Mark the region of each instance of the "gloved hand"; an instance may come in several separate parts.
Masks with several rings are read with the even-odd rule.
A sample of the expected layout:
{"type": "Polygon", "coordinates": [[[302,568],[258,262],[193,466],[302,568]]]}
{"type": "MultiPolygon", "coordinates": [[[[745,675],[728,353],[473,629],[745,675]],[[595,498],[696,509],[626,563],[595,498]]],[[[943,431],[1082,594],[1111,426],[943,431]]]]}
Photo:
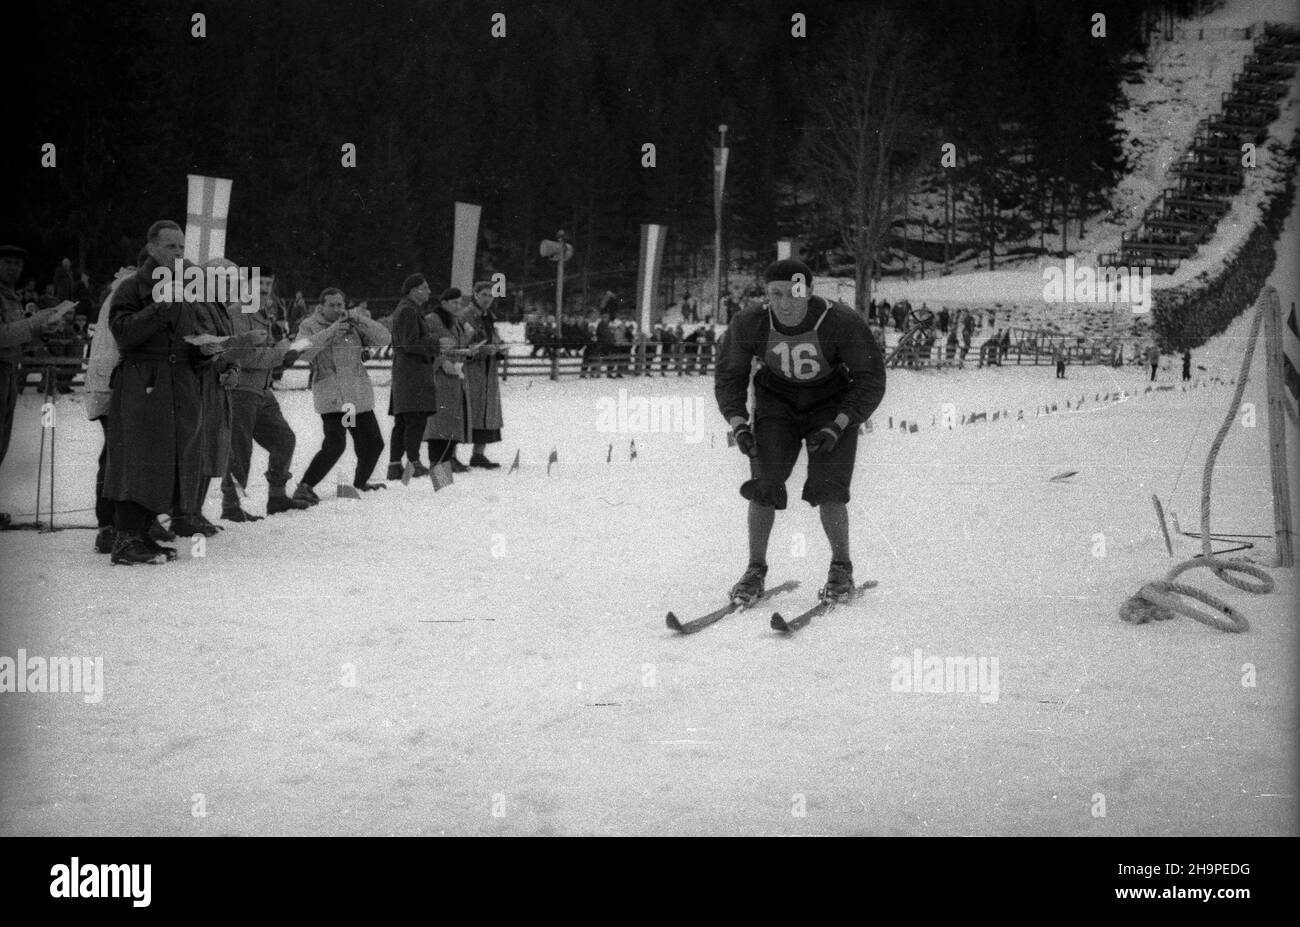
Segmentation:
{"type": "Polygon", "coordinates": [[[756,456],[756,442],[752,431],[748,423],[741,423],[734,427],[733,432],[737,446],[745,455],[752,458],[756,456]]]}
{"type": "Polygon", "coordinates": [[[807,443],[809,454],[827,454],[835,447],[844,430],[833,422],[819,430],[807,439],[807,443]]]}
{"type": "Polygon", "coordinates": [[[219,384],[223,387],[232,387],[236,385],[241,371],[239,365],[232,365],[222,372],[219,376],[219,384]]]}
{"type": "Polygon", "coordinates": [[[282,361],[283,366],[289,367],[296,363],[300,355],[300,352],[289,349],[285,354],[282,361]]]}

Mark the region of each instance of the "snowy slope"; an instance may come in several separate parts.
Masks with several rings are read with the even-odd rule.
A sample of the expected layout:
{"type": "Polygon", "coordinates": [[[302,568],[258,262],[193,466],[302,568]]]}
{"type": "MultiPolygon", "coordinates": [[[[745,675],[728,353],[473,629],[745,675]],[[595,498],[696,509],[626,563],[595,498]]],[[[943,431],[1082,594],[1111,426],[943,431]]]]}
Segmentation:
{"type": "MultiPolygon", "coordinates": [[[[1185,619],[1134,628],[1116,620],[1122,599],[1169,568],[1149,498],[1154,492],[1195,531],[1201,463],[1231,393],[1220,383],[1146,394],[1140,371],[1074,367],[1062,383],[1046,367],[955,372],[891,372],[889,393],[875,420],[920,420],[918,433],[876,430],[861,443],[852,510],[856,572],[881,580],[877,590],[788,640],[775,638],[761,609],[682,640],[663,630],[664,611],[709,608],[744,566],[742,458],[726,446],[707,380],[507,382],[506,439],[497,456],[523,455],[518,475],[472,473],[438,495],[425,483],[225,530],[196,557],[165,567],[115,568],[90,551],[90,531],[0,533],[7,592],[0,607],[0,655],[101,656],[107,682],[100,704],[74,694],[0,693],[0,832],[7,834],[706,834],[1293,834],[1295,570],[1273,570],[1280,589],[1269,597],[1241,594],[1199,570],[1186,578],[1244,610],[1252,631],[1229,636],[1185,619]],[[598,404],[624,387],[636,395],[670,395],[703,403],[707,436],[601,433],[598,404]],[[893,660],[922,656],[998,658],[998,696],[893,691],[893,660]],[[947,430],[929,425],[948,402],[962,413],[1010,409],[1013,418],[947,430]],[[1100,404],[1093,395],[1123,389],[1127,400],[1100,404]],[[561,462],[549,479],[543,461],[553,445],[561,462]],[[1258,668],[1255,688],[1241,685],[1246,663],[1258,668]],[[1106,817],[1092,815],[1096,794],[1105,795],[1106,817]],[[1062,411],[1034,417],[1045,401],[1062,411]],[[200,794],[208,816],[191,815],[200,794]]],[[[1233,427],[1215,473],[1214,529],[1269,534],[1267,436],[1262,427],[1233,427]]],[[[803,581],[786,605],[806,604],[825,574],[827,553],[814,512],[797,501],[779,517],[771,548],[772,578],[803,581]]],[[[99,433],[63,398],[58,437],[59,508],[88,506],[99,433]]],[[[29,513],[37,451],[35,397],[27,394],[2,476],[0,508],[29,513]]],[[[1196,356],[1198,382],[1235,376],[1245,319],[1196,356]]],[[[300,440],[293,471],[301,473],[320,436],[306,391],[280,394],[300,440]]],[[[1295,295],[1293,212],[1277,283],[1295,295]]],[[[1263,410],[1260,357],[1245,397],[1263,410]]],[[[1194,540],[1175,539],[1179,558],[1196,553],[1194,540]]]]}

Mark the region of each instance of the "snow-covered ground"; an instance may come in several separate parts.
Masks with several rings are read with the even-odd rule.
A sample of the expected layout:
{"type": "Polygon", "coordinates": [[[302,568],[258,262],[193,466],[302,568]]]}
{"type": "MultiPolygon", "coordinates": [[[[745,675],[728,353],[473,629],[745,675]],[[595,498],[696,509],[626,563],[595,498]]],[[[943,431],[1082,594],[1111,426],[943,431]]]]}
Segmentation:
{"type": "MultiPolygon", "coordinates": [[[[1075,367],[1059,382],[1048,367],[890,373],[889,393],[859,451],[852,512],[855,571],[880,587],[787,640],[768,630],[766,607],[681,639],[663,628],[664,612],[711,609],[745,566],[743,458],[726,444],[707,379],[509,381],[504,388],[506,429],[498,460],[522,456],[518,474],[472,472],[439,494],[423,482],[227,530],[171,566],[112,568],[85,530],[1,533],[0,655],[102,659],[103,700],[72,693],[0,692],[0,834],[1287,834],[1295,832],[1296,571],[1273,569],[1277,592],[1252,597],[1197,571],[1184,576],[1246,613],[1251,631],[1230,636],[1186,619],[1134,627],[1116,618],[1122,600],[1172,565],[1155,523],[1152,493],[1196,531],[1201,465],[1229,398],[1247,323],[1243,318],[1196,356],[1195,384],[1148,393],[1141,370],[1075,367]],[[704,411],[700,433],[608,434],[601,413],[624,388],[630,397],[675,397],[704,411]],[[898,669],[915,658],[966,658],[984,667],[984,693],[906,691],[898,669]],[[956,413],[1010,411],[1008,418],[945,430],[939,423],[947,403],[956,413]],[[916,433],[884,428],[891,417],[920,423],[916,433]]],[[[1225,533],[1272,533],[1261,351],[1244,397],[1258,409],[1257,427],[1233,426],[1215,472],[1212,528],[1225,533]]],[[[808,604],[824,576],[829,555],[814,512],[798,501],[779,516],[770,554],[771,581],[800,580],[782,607],[808,604]]],[[[73,397],[58,402],[58,509],[88,507],[100,434],[73,397]]],[[[38,449],[38,403],[30,391],[21,400],[13,447],[0,475],[0,509],[30,514],[38,449]]],[[[306,391],[279,395],[300,439],[293,469],[300,475],[321,437],[306,391]]],[[[1274,282],[1288,302],[1297,292],[1294,212],[1274,282]]],[[[1178,559],[1198,552],[1196,540],[1175,536],[1178,559]]],[[[1269,565],[1273,543],[1260,539],[1250,557],[1269,565]]],[[[266,484],[254,477],[251,507],[261,508],[266,484]]],[[[64,525],[93,521],[83,512],[60,516],[64,525]]],[[[797,500],[803,464],[790,481],[797,500]]]]}

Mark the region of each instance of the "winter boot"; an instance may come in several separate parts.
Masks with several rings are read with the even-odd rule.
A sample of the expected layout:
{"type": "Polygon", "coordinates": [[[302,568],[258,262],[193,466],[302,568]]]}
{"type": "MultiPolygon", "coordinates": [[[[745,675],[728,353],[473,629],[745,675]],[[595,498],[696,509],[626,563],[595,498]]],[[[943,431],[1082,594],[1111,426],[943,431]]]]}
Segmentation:
{"type": "Polygon", "coordinates": [[[469,466],[474,468],[489,469],[498,469],[501,465],[490,460],[483,454],[472,454],[469,466]]]}
{"type": "Polygon", "coordinates": [[[364,483],[359,485],[354,484],[354,488],[359,492],[366,492],[388,488],[384,483],[364,483]]]}
{"type": "Polygon", "coordinates": [[[852,563],[848,561],[831,561],[826,584],[820,592],[820,598],[824,601],[834,601],[843,602],[851,597],[855,589],[852,571],[852,563]]]}
{"type": "Polygon", "coordinates": [[[155,518],[150,524],[147,530],[147,537],[157,543],[175,541],[177,535],[155,518]]]}
{"type": "Polygon", "coordinates": [[[112,526],[105,526],[98,529],[95,541],[94,548],[97,553],[106,554],[111,554],[113,550],[116,538],[116,529],[112,526]]]}
{"type": "Polygon", "coordinates": [[[196,534],[200,534],[206,537],[212,537],[220,530],[200,514],[180,514],[173,516],[171,526],[174,533],[181,537],[191,537],[196,534]]]}
{"type": "Polygon", "coordinates": [[[221,517],[224,520],[228,520],[233,522],[246,523],[262,520],[262,516],[257,516],[242,509],[242,507],[231,510],[223,511],[221,517]]]}
{"type": "Polygon", "coordinates": [[[300,483],[292,496],[292,500],[305,502],[310,506],[314,506],[321,501],[311,486],[300,483]]]}
{"type": "Polygon", "coordinates": [[[142,536],[124,532],[117,535],[111,555],[111,563],[116,565],[157,564],[165,563],[167,559],[165,554],[150,547],[142,536]]]}
{"type": "Polygon", "coordinates": [[[404,470],[403,464],[399,461],[391,461],[388,466],[386,477],[387,481],[401,480],[404,470]]]}
{"type": "Polygon", "coordinates": [[[764,582],[768,566],[764,563],[750,563],[741,579],[731,588],[730,597],[733,603],[747,605],[751,605],[763,596],[764,590],[764,582]]]}
{"type": "Polygon", "coordinates": [[[158,554],[162,554],[167,562],[178,560],[178,554],[175,547],[161,544],[153,540],[147,534],[142,538],[146,547],[158,554]]]}
{"type": "Polygon", "coordinates": [[[299,489],[292,498],[284,494],[273,495],[268,498],[267,505],[267,515],[271,516],[293,510],[304,510],[314,504],[299,495],[303,488],[300,484],[299,489]]]}
{"type": "Polygon", "coordinates": [[[419,463],[415,463],[412,473],[412,478],[416,479],[428,476],[430,472],[430,468],[426,467],[419,463]]]}
{"type": "Polygon", "coordinates": [[[454,473],[463,473],[468,472],[470,468],[461,462],[460,460],[453,456],[450,460],[451,470],[454,473]]]}

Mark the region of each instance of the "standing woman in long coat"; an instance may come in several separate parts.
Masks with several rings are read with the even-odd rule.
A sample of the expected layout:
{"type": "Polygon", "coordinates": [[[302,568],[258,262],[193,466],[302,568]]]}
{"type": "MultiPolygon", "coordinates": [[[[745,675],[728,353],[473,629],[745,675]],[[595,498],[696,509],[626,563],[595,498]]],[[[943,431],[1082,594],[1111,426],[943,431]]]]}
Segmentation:
{"type": "Polygon", "coordinates": [[[499,356],[507,350],[495,329],[496,318],[493,311],[495,300],[491,293],[492,283],[482,280],[474,285],[473,300],[461,316],[471,332],[471,353],[464,364],[466,389],[472,416],[471,422],[473,450],[469,466],[495,470],[500,464],[489,460],[485,454],[486,444],[501,442],[502,416],[499,375],[499,356]]]}
{"type": "Polygon", "coordinates": [[[450,288],[443,293],[437,308],[425,318],[429,329],[438,346],[438,355],[434,363],[437,410],[427,421],[424,437],[427,442],[431,467],[449,461],[453,472],[463,472],[469,469],[456,458],[456,444],[469,442],[474,438],[471,426],[473,411],[466,388],[469,346],[473,333],[458,315],[461,294],[458,289],[450,288]]]}
{"type": "Polygon", "coordinates": [[[389,414],[396,419],[390,442],[388,480],[401,479],[403,472],[402,459],[404,454],[412,466],[414,477],[426,476],[429,470],[421,465],[419,455],[428,417],[436,412],[437,404],[435,373],[439,342],[432,334],[425,319],[425,307],[430,297],[430,287],[423,274],[412,274],[403,282],[401,299],[391,317],[393,359],[389,414]]]}

